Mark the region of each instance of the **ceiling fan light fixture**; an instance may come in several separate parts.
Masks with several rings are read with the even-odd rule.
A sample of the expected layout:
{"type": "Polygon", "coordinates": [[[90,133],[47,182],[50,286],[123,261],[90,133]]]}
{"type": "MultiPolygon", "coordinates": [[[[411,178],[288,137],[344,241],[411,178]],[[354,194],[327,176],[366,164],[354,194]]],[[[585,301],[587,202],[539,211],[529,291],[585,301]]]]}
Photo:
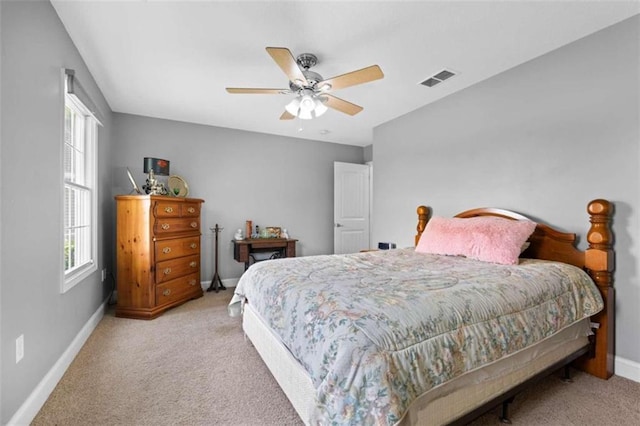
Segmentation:
{"type": "Polygon", "coordinates": [[[315,102],[315,106],[314,110],[316,117],[318,117],[324,114],[328,109],[324,104],[319,97],[315,97],[314,102],[315,102]]]}
{"type": "MultiPolygon", "coordinates": [[[[384,74],[378,65],[374,65],[354,71],[339,75],[325,80],[321,75],[309,69],[317,64],[317,58],[314,54],[304,53],[295,58],[289,49],[282,47],[267,47],[266,50],[275,62],[288,77],[289,89],[239,88],[226,88],[227,92],[234,94],[296,94],[295,98],[285,106],[285,112],[281,114],[280,120],[290,120],[295,117],[306,120],[320,117],[330,108],[349,115],[354,115],[364,110],[360,106],[326,94],[327,92],[365,83],[383,78],[384,74]]],[[[444,70],[432,78],[447,79],[456,73],[444,70]]]]}
{"type": "Polygon", "coordinates": [[[316,106],[314,98],[310,95],[306,94],[300,98],[300,109],[301,111],[310,112],[314,110],[316,106]]]}
{"type": "Polygon", "coordinates": [[[300,108],[300,97],[297,96],[290,102],[285,106],[285,110],[294,116],[297,116],[300,108]]]}
{"type": "Polygon", "coordinates": [[[320,96],[311,90],[303,90],[296,97],[285,106],[285,110],[295,117],[306,120],[319,117],[325,113],[328,109],[324,104],[327,99],[325,96],[320,96]]]}
{"type": "Polygon", "coordinates": [[[310,120],[310,119],[314,118],[313,110],[307,110],[309,111],[303,110],[302,107],[299,111],[298,115],[297,113],[298,118],[306,120],[310,120]]]}

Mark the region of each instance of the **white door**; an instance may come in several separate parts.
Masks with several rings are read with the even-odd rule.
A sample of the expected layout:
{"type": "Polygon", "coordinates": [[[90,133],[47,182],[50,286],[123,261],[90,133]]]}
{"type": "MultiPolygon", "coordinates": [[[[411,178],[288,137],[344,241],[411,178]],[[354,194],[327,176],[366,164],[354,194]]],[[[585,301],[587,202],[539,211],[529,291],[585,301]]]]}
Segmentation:
{"type": "Polygon", "coordinates": [[[370,247],[370,166],[368,165],[334,162],[334,254],[353,253],[370,247]]]}

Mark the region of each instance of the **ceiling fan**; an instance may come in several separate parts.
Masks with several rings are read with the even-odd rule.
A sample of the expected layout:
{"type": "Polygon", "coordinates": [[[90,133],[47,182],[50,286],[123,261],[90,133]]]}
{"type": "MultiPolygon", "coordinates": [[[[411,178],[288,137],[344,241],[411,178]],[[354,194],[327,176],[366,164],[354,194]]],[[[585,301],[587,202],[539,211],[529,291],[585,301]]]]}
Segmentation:
{"type": "Polygon", "coordinates": [[[362,107],[329,94],[328,92],[380,79],[385,76],[378,65],[374,65],[358,70],[327,79],[309,69],[317,64],[317,57],[309,53],[299,54],[296,59],[287,48],[277,47],[266,47],[267,51],[289,79],[289,89],[248,88],[226,88],[227,92],[233,94],[296,94],[295,98],[285,106],[285,112],[281,115],[280,120],[288,120],[297,117],[304,119],[310,119],[318,117],[326,112],[328,107],[352,116],[362,111],[362,107]]]}

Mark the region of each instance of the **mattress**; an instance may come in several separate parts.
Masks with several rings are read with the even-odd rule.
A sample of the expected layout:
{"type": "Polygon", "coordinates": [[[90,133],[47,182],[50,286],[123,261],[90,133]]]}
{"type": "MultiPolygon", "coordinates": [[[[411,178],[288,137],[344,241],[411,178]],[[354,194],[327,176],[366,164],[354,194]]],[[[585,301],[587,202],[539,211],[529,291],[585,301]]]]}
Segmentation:
{"type": "Polygon", "coordinates": [[[346,424],[395,424],[401,421],[419,397],[448,383],[456,378],[510,356],[551,337],[602,309],[602,300],[594,284],[584,271],[569,265],[553,262],[526,260],[519,265],[498,265],[456,257],[419,254],[409,249],[335,256],[319,256],[272,261],[254,265],[243,275],[236,289],[237,298],[246,299],[270,331],[284,346],[309,377],[315,396],[314,407],[308,418],[310,422],[346,424]]]}

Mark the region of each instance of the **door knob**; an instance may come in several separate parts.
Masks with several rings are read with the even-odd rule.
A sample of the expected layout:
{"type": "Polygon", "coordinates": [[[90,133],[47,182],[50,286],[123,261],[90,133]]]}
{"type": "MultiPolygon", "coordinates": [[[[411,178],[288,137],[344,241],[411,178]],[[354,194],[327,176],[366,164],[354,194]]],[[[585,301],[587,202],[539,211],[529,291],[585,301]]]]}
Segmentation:
{"type": "Polygon", "coordinates": [[[339,224],[341,223],[337,223],[336,222],[335,227],[342,227],[345,225],[339,224]]]}

